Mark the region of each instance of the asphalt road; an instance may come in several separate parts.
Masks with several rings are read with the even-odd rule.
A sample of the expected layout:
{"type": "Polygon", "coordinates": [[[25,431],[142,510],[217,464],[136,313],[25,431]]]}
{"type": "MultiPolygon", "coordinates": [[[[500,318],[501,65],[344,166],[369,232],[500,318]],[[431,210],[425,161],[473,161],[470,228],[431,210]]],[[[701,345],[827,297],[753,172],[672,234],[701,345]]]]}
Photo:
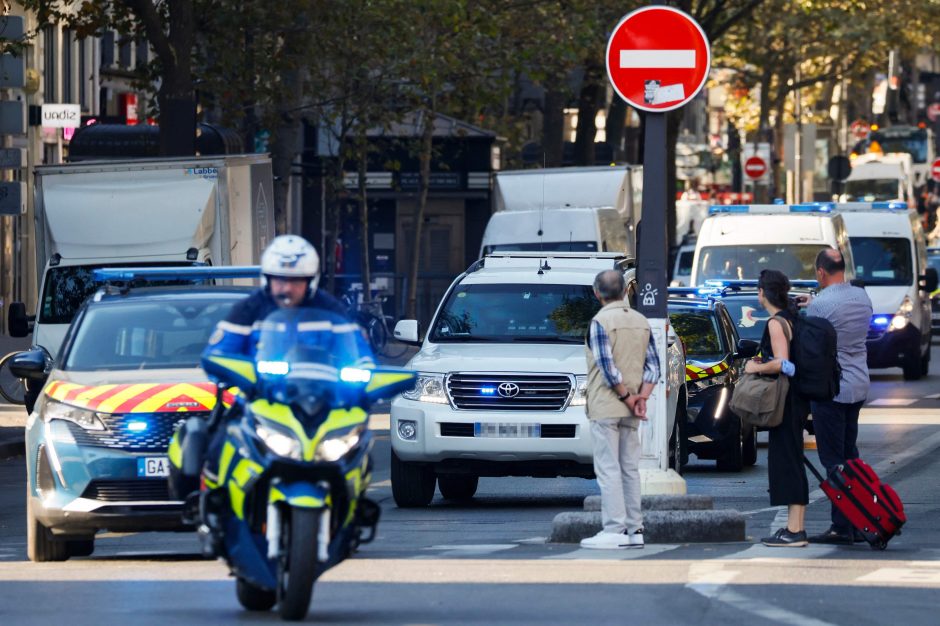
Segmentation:
{"type": "MultiPolygon", "coordinates": [[[[758,464],[738,474],[718,472],[713,463],[692,461],[685,475],[689,493],[713,495],[717,508],[733,508],[746,513],[748,541],[730,544],[651,545],[636,551],[599,552],[545,542],[555,514],[579,508],[584,496],[597,492],[594,482],[580,479],[483,479],[473,504],[458,507],[437,498],[427,510],[398,510],[392,502],[388,469],[388,432],[380,429],[375,453],[378,467],[371,495],[382,504],[383,516],[376,541],[364,547],[357,556],[328,572],[317,584],[308,621],[335,624],[549,624],[622,623],[635,619],[644,624],[782,623],[787,624],[933,624],[940,577],[940,457],[940,401],[926,397],[938,391],[938,374],[916,383],[903,383],[898,370],[876,373],[871,405],[864,413],[860,433],[861,454],[901,494],[910,522],[884,553],[863,546],[775,549],[757,543],[783,522],[786,513],[767,507],[766,450],[761,448],[758,464]]],[[[25,560],[25,543],[22,458],[0,461],[0,623],[41,624],[67,620],[69,624],[184,624],[228,621],[277,622],[275,614],[248,615],[236,603],[233,584],[221,562],[201,560],[192,534],[99,535],[95,555],[62,563],[34,564],[25,560]]],[[[806,518],[809,532],[820,532],[828,526],[828,505],[821,493],[814,490],[806,518]]]]}

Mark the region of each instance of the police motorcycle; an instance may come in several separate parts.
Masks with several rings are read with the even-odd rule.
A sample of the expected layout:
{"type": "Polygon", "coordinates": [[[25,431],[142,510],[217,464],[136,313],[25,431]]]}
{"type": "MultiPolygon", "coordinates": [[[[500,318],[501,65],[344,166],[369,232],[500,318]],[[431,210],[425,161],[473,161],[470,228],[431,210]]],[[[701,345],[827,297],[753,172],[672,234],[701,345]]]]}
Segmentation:
{"type": "MultiPolygon", "coordinates": [[[[283,620],[300,620],[307,614],[315,580],[328,569],[350,556],[359,545],[374,539],[380,507],[364,495],[371,479],[373,434],[368,430],[368,405],[414,387],[414,373],[399,369],[371,369],[340,366],[336,346],[310,345],[303,340],[305,329],[331,327],[315,310],[307,309],[279,309],[263,320],[255,360],[231,356],[203,356],[203,368],[219,387],[213,418],[225,421],[225,438],[218,457],[217,476],[203,472],[199,491],[186,500],[208,555],[222,556],[236,578],[236,594],[244,609],[264,612],[277,604],[283,620]]],[[[192,417],[175,434],[169,449],[171,491],[200,475],[211,423],[192,417]]]]}

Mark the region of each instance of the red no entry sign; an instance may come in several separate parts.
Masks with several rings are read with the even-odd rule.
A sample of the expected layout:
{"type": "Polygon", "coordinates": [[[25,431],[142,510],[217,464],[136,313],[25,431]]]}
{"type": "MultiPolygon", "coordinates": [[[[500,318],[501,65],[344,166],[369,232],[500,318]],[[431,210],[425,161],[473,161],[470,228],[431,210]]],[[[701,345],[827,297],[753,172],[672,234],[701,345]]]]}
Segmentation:
{"type": "Polygon", "coordinates": [[[752,156],[745,161],[744,168],[745,174],[752,179],[758,179],[763,177],[767,172],[767,165],[763,158],[759,156],[752,156]]]}
{"type": "Polygon", "coordinates": [[[704,32],[695,20],[682,11],[666,6],[652,6],[636,10],[624,17],[614,30],[608,42],[606,61],[608,76],[617,93],[631,106],[648,112],[664,112],[678,108],[689,102],[703,87],[710,68],[710,47],[704,32]]]}
{"type": "Polygon", "coordinates": [[[940,159],[935,159],[931,165],[931,176],[934,181],[940,182],[940,159]]]}

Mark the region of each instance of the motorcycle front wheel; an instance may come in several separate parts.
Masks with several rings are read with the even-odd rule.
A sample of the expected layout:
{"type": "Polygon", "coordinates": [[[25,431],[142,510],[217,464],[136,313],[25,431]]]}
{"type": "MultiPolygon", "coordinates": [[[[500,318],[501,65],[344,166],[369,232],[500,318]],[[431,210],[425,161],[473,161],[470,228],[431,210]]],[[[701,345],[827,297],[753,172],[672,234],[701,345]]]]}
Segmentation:
{"type": "Polygon", "coordinates": [[[279,578],[281,593],[279,603],[279,612],[282,619],[293,621],[302,620],[307,614],[319,565],[315,556],[318,537],[318,531],[321,512],[317,510],[292,508],[290,511],[289,522],[285,525],[287,550],[280,567],[279,578]]]}

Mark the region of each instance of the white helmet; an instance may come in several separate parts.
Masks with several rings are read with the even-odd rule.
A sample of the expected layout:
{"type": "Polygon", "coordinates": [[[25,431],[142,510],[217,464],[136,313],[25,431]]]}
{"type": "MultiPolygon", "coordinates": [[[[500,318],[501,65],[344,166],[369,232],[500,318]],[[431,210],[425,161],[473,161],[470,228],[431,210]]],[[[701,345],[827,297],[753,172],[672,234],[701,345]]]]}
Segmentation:
{"type": "Polygon", "coordinates": [[[301,278],[310,278],[310,294],[316,291],[320,275],[320,263],[318,254],[313,246],[303,238],[295,235],[283,235],[275,238],[262,254],[261,261],[261,272],[264,280],[268,277],[301,278]]]}

